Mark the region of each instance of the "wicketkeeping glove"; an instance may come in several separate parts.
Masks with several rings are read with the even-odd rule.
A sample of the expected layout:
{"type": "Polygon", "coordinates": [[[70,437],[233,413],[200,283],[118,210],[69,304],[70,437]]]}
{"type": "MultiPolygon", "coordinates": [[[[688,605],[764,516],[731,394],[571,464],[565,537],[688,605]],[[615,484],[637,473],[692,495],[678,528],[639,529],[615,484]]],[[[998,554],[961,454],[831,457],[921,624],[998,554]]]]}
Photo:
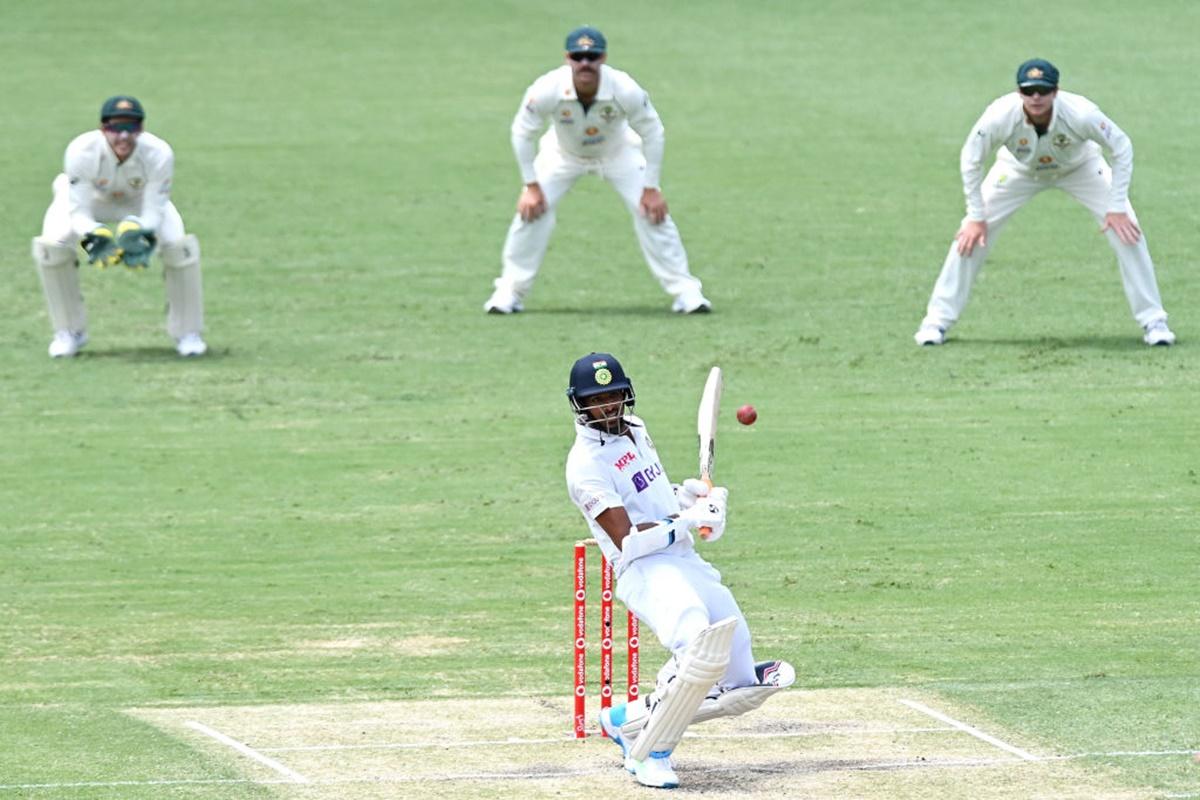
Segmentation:
{"type": "Polygon", "coordinates": [[[711,530],[705,539],[710,542],[719,539],[723,534],[725,526],[728,491],[725,487],[713,487],[705,497],[699,500],[690,508],[683,511],[679,514],[679,519],[684,521],[691,528],[699,529],[706,527],[711,530]]]}
{"type": "Polygon", "coordinates": [[[95,264],[102,269],[117,264],[121,259],[121,251],[116,241],[112,230],[105,226],[99,226],[83,237],[81,244],[87,255],[89,263],[95,264]]]}
{"type": "Polygon", "coordinates": [[[684,479],[682,484],[673,486],[678,503],[681,510],[685,510],[692,507],[696,503],[697,499],[708,495],[709,491],[709,486],[704,481],[694,478],[684,479]]]}
{"type": "Polygon", "coordinates": [[[148,266],[150,256],[156,244],[156,238],[153,232],[142,228],[138,222],[131,220],[124,220],[117,226],[117,243],[126,266],[130,268],[144,268],[148,266]]]}

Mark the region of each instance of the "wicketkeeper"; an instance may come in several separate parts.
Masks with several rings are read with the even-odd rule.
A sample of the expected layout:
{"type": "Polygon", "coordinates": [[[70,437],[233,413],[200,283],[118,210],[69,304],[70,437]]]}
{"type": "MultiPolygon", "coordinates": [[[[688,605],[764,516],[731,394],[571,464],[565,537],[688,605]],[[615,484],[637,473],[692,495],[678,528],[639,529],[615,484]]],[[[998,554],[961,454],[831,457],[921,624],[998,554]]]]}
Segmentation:
{"type": "Polygon", "coordinates": [[[183,220],[170,199],[174,160],[173,151],[165,141],[143,130],[144,108],[136,98],[116,95],[102,104],[100,128],[82,134],[69,143],[64,158],[64,170],[53,182],[53,201],[45,214],[41,235],[33,239],[32,253],[42,282],[54,335],[48,350],[51,357],[72,357],[88,342],[87,319],[80,284],[77,249],[81,244],[88,261],[103,269],[120,263],[134,270],[147,268],[151,255],[158,251],[163,264],[167,305],[166,326],[180,356],[198,356],[207,352],[203,332],[203,304],[199,246],[195,235],[185,234],[183,220]]]}
{"type": "Polygon", "coordinates": [[[680,785],[670,757],[689,724],[718,717],[739,715],[760,706],[770,695],[795,683],[795,670],[784,661],[754,662],[748,626],[730,590],[722,584],[720,573],[695,551],[692,531],[704,527],[712,528],[707,541],[718,540],[725,530],[728,490],[689,478],[677,489],[671,485],[643,421],[631,413],[635,400],[634,388],[617,359],[608,353],[592,353],[574,362],[567,393],[575,418],[576,439],[565,464],[568,490],[618,579],[616,595],[673,655],[659,672],[655,692],[643,699],[601,710],[600,725],[622,751],[625,767],[643,785],[670,789],[680,785]]]}

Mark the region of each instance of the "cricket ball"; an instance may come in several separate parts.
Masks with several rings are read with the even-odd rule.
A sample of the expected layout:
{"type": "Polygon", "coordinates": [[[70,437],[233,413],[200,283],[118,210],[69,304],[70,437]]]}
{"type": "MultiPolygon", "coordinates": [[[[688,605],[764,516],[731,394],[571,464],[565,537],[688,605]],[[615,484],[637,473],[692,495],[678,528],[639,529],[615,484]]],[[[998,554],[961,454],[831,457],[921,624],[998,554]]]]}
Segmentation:
{"type": "Polygon", "coordinates": [[[748,404],[742,406],[737,410],[736,415],[739,422],[744,425],[751,425],[757,420],[757,412],[753,405],[748,404]]]}

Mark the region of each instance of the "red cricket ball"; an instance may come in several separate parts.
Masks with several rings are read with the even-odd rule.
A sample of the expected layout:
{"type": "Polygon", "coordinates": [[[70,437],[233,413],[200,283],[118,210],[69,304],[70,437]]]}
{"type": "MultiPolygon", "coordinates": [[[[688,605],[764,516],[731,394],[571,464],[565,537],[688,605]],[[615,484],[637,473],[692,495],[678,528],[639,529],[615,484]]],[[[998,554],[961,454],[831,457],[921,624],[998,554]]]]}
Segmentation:
{"type": "Polygon", "coordinates": [[[744,425],[751,425],[757,420],[757,412],[753,405],[747,404],[742,406],[737,410],[736,415],[739,422],[744,425]]]}

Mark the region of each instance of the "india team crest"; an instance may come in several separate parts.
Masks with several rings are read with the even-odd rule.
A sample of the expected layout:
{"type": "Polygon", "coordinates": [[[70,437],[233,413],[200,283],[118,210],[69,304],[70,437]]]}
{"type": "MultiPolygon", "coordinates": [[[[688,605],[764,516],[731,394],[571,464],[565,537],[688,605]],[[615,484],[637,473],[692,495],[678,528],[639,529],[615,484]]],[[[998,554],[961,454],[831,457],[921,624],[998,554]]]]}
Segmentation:
{"type": "Polygon", "coordinates": [[[611,383],[613,379],[612,373],[606,368],[602,367],[595,372],[594,376],[598,385],[605,386],[611,383]]]}

